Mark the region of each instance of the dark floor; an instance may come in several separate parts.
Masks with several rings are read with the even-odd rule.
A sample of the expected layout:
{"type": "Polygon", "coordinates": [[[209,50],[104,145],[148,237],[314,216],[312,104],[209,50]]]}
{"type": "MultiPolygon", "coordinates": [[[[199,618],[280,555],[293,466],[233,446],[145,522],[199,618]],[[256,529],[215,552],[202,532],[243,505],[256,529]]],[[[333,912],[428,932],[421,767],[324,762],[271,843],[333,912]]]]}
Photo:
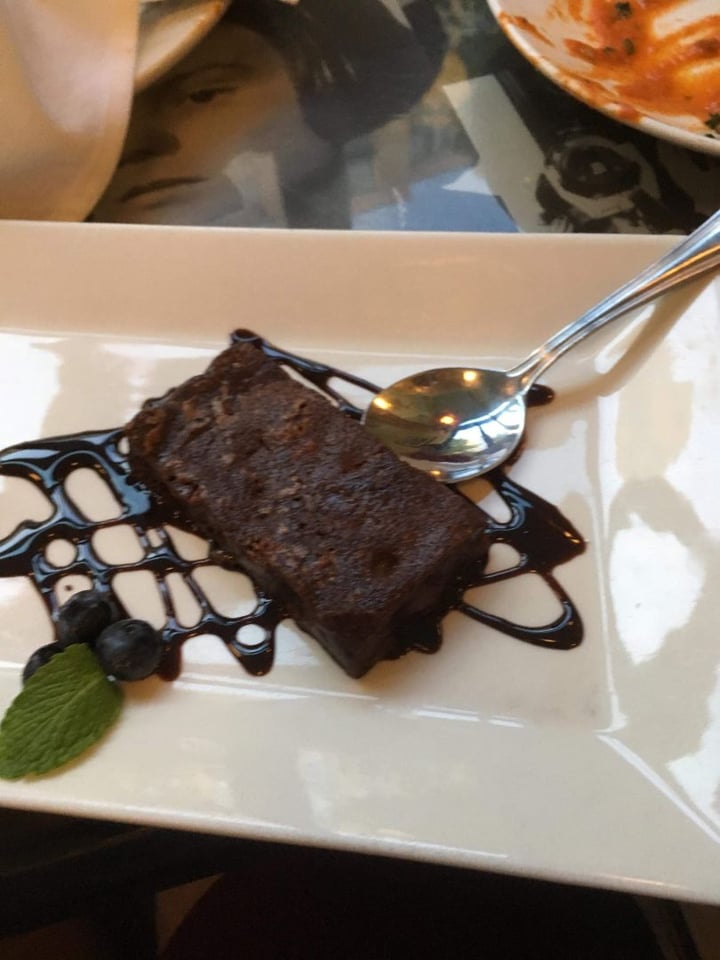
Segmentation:
{"type": "Polygon", "coordinates": [[[53,817],[0,811],[0,957],[4,960],[51,957],[55,960],[153,960],[206,960],[410,960],[475,960],[718,960],[720,956],[720,911],[694,909],[689,915],[674,903],[636,899],[630,896],[435,865],[53,817]]]}

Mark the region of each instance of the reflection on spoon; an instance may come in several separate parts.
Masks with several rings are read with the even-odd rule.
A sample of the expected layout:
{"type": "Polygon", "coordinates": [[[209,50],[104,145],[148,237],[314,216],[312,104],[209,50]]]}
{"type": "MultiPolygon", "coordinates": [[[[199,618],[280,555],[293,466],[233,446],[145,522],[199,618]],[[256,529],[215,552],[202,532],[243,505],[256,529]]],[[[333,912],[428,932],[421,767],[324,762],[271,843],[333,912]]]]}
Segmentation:
{"type": "Polygon", "coordinates": [[[528,392],[539,377],[565,352],[611,321],[720,266],[720,210],[674,249],[570,324],[564,327],[517,365],[506,371],[463,368],[440,368],[412,375],[383,390],[372,400],[363,417],[365,426],[382,442],[400,456],[444,482],[459,482],[485,473],[507,460],[517,448],[524,432],[528,392]]]}

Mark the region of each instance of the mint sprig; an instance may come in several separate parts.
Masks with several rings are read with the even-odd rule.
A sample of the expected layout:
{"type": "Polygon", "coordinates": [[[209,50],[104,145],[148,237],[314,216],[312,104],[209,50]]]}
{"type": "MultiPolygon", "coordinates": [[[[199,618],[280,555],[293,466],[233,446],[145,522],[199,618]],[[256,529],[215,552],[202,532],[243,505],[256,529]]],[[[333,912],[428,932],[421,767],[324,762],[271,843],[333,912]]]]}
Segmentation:
{"type": "Polygon", "coordinates": [[[73,644],[36,671],[11,704],[0,724],[0,778],[13,779],[46,773],[59,767],[78,756],[101,738],[117,719],[122,705],[121,687],[106,677],[89,647],[84,644],[73,644]]]}

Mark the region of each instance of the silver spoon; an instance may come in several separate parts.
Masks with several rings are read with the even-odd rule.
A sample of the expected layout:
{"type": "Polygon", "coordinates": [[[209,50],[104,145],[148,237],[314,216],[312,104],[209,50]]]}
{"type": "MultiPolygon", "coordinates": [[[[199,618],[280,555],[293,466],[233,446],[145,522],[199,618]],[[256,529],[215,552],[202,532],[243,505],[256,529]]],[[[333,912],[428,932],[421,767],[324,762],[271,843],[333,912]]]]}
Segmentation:
{"type": "Polygon", "coordinates": [[[524,433],[528,390],[554,362],[568,350],[611,321],[720,266],[720,210],[679,245],[577,319],[560,330],[518,364],[508,370],[457,368],[442,368],[421,372],[400,380],[375,396],[362,418],[367,429],[401,457],[444,482],[459,482],[485,473],[507,460],[517,447],[524,433]]]}

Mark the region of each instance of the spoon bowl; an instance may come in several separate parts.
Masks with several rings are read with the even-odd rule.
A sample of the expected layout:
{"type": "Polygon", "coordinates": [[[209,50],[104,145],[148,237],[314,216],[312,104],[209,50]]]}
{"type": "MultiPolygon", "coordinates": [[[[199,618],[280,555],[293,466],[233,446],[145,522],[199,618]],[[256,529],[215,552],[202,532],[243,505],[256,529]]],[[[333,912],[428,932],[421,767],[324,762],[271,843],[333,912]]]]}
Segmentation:
{"type": "Polygon", "coordinates": [[[720,266],[720,210],[678,246],[569,325],[565,326],[518,364],[507,371],[453,367],[428,370],[403,378],[375,396],[362,417],[367,429],[402,458],[443,482],[454,483],[484,474],[506,461],[516,450],[524,433],[528,392],[542,374],[565,352],[611,321],[720,266]]]}
{"type": "Polygon", "coordinates": [[[477,475],[477,464],[481,460],[486,472],[509,458],[520,443],[525,429],[526,412],[525,397],[517,394],[515,381],[503,371],[460,368],[440,368],[422,372],[399,381],[374,398],[365,416],[365,423],[384,444],[419,468],[447,482],[458,482],[477,475]]]}

